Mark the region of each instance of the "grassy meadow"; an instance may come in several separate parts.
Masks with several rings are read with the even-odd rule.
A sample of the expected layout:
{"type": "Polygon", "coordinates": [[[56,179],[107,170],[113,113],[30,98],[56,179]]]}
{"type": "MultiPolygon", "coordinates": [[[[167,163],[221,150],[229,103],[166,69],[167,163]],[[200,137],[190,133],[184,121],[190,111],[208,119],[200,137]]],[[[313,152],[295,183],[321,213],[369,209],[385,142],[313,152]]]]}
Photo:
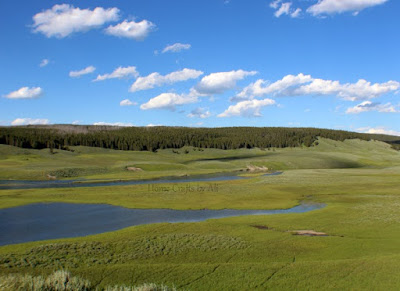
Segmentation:
{"type": "Polygon", "coordinates": [[[248,179],[210,182],[193,182],[188,184],[206,189],[208,184],[218,184],[218,191],[153,191],[146,185],[49,189],[0,190],[0,208],[40,202],[105,203],[133,208],[212,209],[234,208],[239,209],[266,209],[289,208],[305,201],[326,203],[325,208],[306,213],[233,217],[196,223],[165,223],[130,227],[118,231],[85,237],[35,242],[0,247],[0,274],[28,274],[32,276],[48,276],[57,270],[63,269],[91,282],[93,288],[119,285],[136,286],[148,283],[173,287],[179,290],[290,290],[297,289],[398,290],[400,285],[400,153],[384,143],[373,141],[347,140],[343,142],[320,139],[318,145],[308,148],[222,150],[187,148],[176,150],[160,150],[156,152],[131,152],[82,147],[71,147],[74,151],[27,150],[0,144],[0,179],[46,180],[48,174],[64,179],[130,180],[227,172],[246,176],[248,179]],[[260,173],[241,171],[250,165],[284,171],[280,176],[264,176],[260,173]],[[326,233],[328,236],[313,236],[293,235],[294,230],[312,230],[326,233]],[[141,167],[142,171],[128,171],[127,167],[141,167]]]}

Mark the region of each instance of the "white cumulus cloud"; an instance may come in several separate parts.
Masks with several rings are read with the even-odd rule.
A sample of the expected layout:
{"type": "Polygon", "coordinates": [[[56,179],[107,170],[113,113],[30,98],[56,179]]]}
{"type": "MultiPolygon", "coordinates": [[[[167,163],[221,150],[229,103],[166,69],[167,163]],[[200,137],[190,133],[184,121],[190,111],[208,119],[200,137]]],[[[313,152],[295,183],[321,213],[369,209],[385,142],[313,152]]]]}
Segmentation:
{"type": "Polygon", "coordinates": [[[192,90],[189,94],[163,93],[151,99],[146,103],[143,104],[139,107],[143,110],[156,109],[165,109],[173,111],[176,109],[176,106],[198,102],[199,95],[196,91],[192,90]]]}
{"type": "Polygon", "coordinates": [[[62,4],[60,5],[55,5],[50,9],[48,9],[33,16],[34,25],[33,26],[34,32],[38,32],[43,34],[48,37],[52,37],[63,38],[76,32],[87,31],[91,29],[100,27],[108,22],[119,20],[119,9],[115,8],[110,8],[106,9],[101,7],[97,7],[93,10],[76,8],[74,6],[67,4],[62,4]]]}
{"type": "Polygon", "coordinates": [[[336,95],[341,98],[352,101],[369,99],[376,98],[382,95],[390,92],[398,90],[400,87],[400,83],[395,81],[390,81],[383,83],[377,83],[373,84],[363,79],[361,79],[355,83],[350,83],[342,84],[338,81],[327,80],[319,79],[314,79],[310,84],[301,86],[293,91],[293,95],[336,95]]]}
{"type": "Polygon", "coordinates": [[[81,70],[75,71],[70,71],[69,74],[70,77],[79,77],[83,75],[89,74],[94,72],[97,69],[93,66],[89,66],[81,70]]]}
{"type": "Polygon", "coordinates": [[[19,89],[8,94],[3,97],[5,97],[9,99],[31,99],[40,97],[43,93],[43,89],[39,87],[31,87],[33,88],[27,87],[23,87],[19,89]]]}
{"type": "Polygon", "coordinates": [[[361,100],[366,100],[376,98],[388,93],[394,92],[400,88],[400,83],[396,81],[390,81],[383,83],[372,83],[363,79],[358,80],[356,83],[349,83],[341,84],[339,81],[314,78],[309,75],[299,74],[297,76],[293,75],[288,75],[281,79],[273,83],[263,80],[258,80],[243,89],[233,100],[250,100],[255,97],[259,97],[267,95],[280,96],[297,96],[314,95],[318,96],[327,95],[334,95],[343,99],[352,101],[361,100]]]}
{"type": "Polygon", "coordinates": [[[255,71],[233,70],[235,71],[212,73],[202,78],[200,82],[196,85],[195,89],[201,94],[220,94],[228,90],[235,88],[237,81],[241,80],[248,76],[252,76],[258,73],[255,71]]]}
{"type": "Polygon", "coordinates": [[[133,106],[138,104],[135,102],[133,102],[128,99],[125,99],[120,102],[120,106],[133,106]]]}
{"type": "Polygon", "coordinates": [[[392,130],[385,127],[376,127],[374,128],[370,127],[366,127],[364,128],[360,128],[357,130],[364,133],[377,134],[382,134],[389,135],[400,136],[400,131],[392,130]]]}
{"type": "Polygon", "coordinates": [[[176,44],[169,45],[165,47],[162,51],[162,53],[170,52],[175,53],[179,52],[183,50],[187,50],[191,48],[191,46],[190,44],[174,43],[176,44]]]}
{"type": "Polygon", "coordinates": [[[306,11],[314,16],[326,14],[331,14],[347,12],[353,12],[354,15],[357,15],[363,9],[383,4],[389,0],[319,0],[318,3],[311,6],[306,11]]]}
{"type": "Polygon", "coordinates": [[[237,104],[229,106],[227,110],[217,116],[220,117],[230,117],[234,116],[253,117],[258,117],[262,116],[260,112],[261,109],[266,106],[270,106],[275,104],[276,102],[274,100],[270,99],[266,99],[260,100],[254,99],[252,100],[242,101],[237,103],[237,104]]]}
{"type": "Polygon", "coordinates": [[[197,78],[204,73],[198,70],[190,69],[185,68],[185,69],[178,71],[173,72],[166,75],[162,75],[157,72],[152,73],[148,76],[142,77],[137,78],[135,82],[131,85],[130,91],[133,92],[150,89],[161,86],[165,84],[172,84],[178,82],[184,81],[197,78]]]}
{"type": "Polygon", "coordinates": [[[111,79],[118,78],[116,79],[131,78],[137,78],[139,75],[138,70],[137,72],[136,67],[132,66],[128,66],[130,67],[119,67],[116,69],[111,73],[102,75],[98,75],[96,79],[93,81],[102,81],[107,79],[111,79]]]}
{"type": "Polygon", "coordinates": [[[210,117],[212,113],[204,108],[200,108],[200,107],[191,111],[187,116],[191,118],[200,118],[204,119],[210,117]]]}
{"type": "Polygon", "coordinates": [[[49,124],[49,120],[47,119],[41,119],[23,118],[18,118],[11,122],[11,125],[17,126],[22,125],[44,125],[49,124]]]}
{"type": "Polygon", "coordinates": [[[353,107],[347,109],[346,112],[348,114],[358,114],[364,112],[377,111],[383,113],[396,113],[400,112],[397,108],[390,103],[383,104],[379,103],[375,103],[370,101],[365,101],[353,107]]]}
{"type": "Polygon", "coordinates": [[[300,85],[312,81],[312,77],[309,75],[305,75],[301,73],[297,75],[288,75],[277,81],[273,83],[260,79],[244,88],[238,95],[231,100],[241,100],[252,99],[255,97],[259,97],[271,94],[275,94],[284,92],[284,91],[293,86],[300,85]]]}
{"type": "Polygon", "coordinates": [[[156,26],[151,22],[147,20],[143,20],[138,22],[126,20],[116,25],[107,27],[105,30],[106,33],[110,35],[138,40],[142,40],[146,38],[150,32],[154,30],[156,26]]]}

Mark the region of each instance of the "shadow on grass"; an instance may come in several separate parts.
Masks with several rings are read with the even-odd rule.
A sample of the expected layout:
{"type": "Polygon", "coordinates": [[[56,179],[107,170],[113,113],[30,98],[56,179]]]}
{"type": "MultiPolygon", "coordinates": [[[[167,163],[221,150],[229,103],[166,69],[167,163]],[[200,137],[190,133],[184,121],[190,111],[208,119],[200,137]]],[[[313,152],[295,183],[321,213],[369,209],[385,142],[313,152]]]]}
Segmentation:
{"type": "Polygon", "coordinates": [[[269,154],[261,155],[244,155],[227,157],[217,158],[208,158],[192,160],[184,162],[183,164],[188,164],[197,162],[216,161],[226,162],[239,160],[253,158],[260,158],[270,156],[275,154],[273,153],[267,153],[269,154]]]}

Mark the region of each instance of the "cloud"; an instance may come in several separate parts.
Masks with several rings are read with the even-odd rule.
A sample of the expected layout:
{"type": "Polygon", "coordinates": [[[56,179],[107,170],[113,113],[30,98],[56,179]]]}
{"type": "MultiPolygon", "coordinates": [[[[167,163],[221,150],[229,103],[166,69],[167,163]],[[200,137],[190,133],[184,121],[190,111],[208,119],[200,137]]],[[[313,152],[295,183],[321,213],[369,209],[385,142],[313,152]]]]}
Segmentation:
{"type": "Polygon", "coordinates": [[[133,102],[128,99],[125,99],[120,102],[120,106],[130,106],[137,105],[137,103],[135,102],[133,102]]]}
{"type": "Polygon", "coordinates": [[[280,16],[284,14],[288,15],[290,12],[290,8],[292,4],[291,2],[285,2],[287,3],[282,3],[280,8],[276,10],[274,14],[275,16],[275,17],[279,18],[280,16]]]}
{"type": "Polygon", "coordinates": [[[49,64],[49,60],[47,59],[43,59],[39,65],[40,67],[44,67],[48,65],[49,64]]]}
{"type": "Polygon", "coordinates": [[[365,101],[353,107],[347,109],[346,112],[348,114],[358,114],[363,112],[376,111],[383,113],[396,113],[400,112],[400,110],[398,110],[390,103],[383,104],[379,103],[374,103],[370,101],[365,101]]]}
{"type": "Polygon", "coordinates": [[[236,82],[243,79],[248,76],[252,76],[258,73],[255,71],[251,71],[237,70],[235,71],[223,72],[213,73],[206,76],[202,78],[200,82],[196,85],[195,89],[201,94],[220,94],[228,90],[236,88],[236,82]]]}
{"type": "Polygon", "coordinates": [[[347,12],[353,12],[353,15],[357,15],[363,9],[383,4],[389,0],[339,0],[341,1],[335,0],[319,0],[318,3],[311,6],[306,11],[314,16],[318,16],[322,14],[331,14],[347,12]]]}
{"type": "Polygon", "coordinates": [[[111,73],[102,75],[98,75],[96,79],[93,81],[102,81],[107,79],[111,79],[118,78],[116,79],[129,78],[136,78],[140,75],[139,74],[134,66],[131,66],[127,67],[119,67],[116,69],[111,73]]]}
{"type": "Polygon", "coordinates": [[[191,48],[191,46],[190,44],[174,43],[176,44],[166,46],[162,51],[162,53],[170,52],[175,53],[179,52],[183,50],[187,50],[191,48]]]}
{"type": "Polygon", "coordinates": [[[377,127],[373,128],[369,127],[364,127],[366,128],[360,128],[357,130],[364,133],[375,134],[382,134],[389,135],[400,136],[400,131],[397,131],[385,128],[386,127],[377,127]]]}
{"type": "Polygon", "coordinates": [[[94,125],[103,126],[101,125],[110,126],[114,126],[127,127],[131,127],[135,125],[131,123],[116,122],[112,123],[106,122],[96,122],[92,124],[94,125]]]}
{"type": "Polygon", "coordinates": [[[94,72],[97,69],[93,66],[89,66],[81,70],[77,71],[70,71],[69,76],[72,77],[79,77],[83,75],[89,74],[94,72]]]}
{"type": "Polygon", "coordinates": [[[304,84],[309,82],[313,80],[311,76],[300,73],[301,74],[295,75],[288,75],[277,81],[273,83],[260,79],[246,87],[239,93],[236,97],[232,98],[232,101],[239,100],[245,100],[252,99],[255,97],[260,97],[271,94],[276,94],[281,93],[293,86],[304,84]]]}
{"type": "Polygon", "coordinates": [[[161,86],[165,84],[172,84],[178,82],[184,81],[197,78],[204,73],[201,71],[186,68],[180,71],[176,71],[163,76],[156,72],[144,77],[140,77],[131,85],[130,91],[133,92],[150,89],[161,86]]]}
{"type": "Polygon", "coordinates": [[[164,125],[159,124],[155,124],[149,123],[151,124],[147,124],[146,127],[151,127],[162,126],[164,125]]]}
{"type": "Polygon", "coordinates": [[[373,84],[363,79],[361,79],[355,83],[349,83],[341,84],[339,81],[327,80],[313,78],[309,75],[299,74],[297,76],[293,75],[287,75],[282,79],[270,84],[264,80],[258,80],[246,87],[231,100],[250,100],[255,97],[259,97],[267,95],[280,96],[299,96],[314,95],[318,96],[329,95],[335,95],[340,98],[352,101],[373,99],[385,94],[396,91],[400,88],[400,83],[396,81],[390,81],[383,83],[377,83],[373,84]]]}
{"type": "Polygon", "coordinates": [[[143,104],[139,107],[143,110],[156,109],[164,109],[174,111],[176,108],[176,106],[198,102],[198,98],[200,95],[194,90],[190,90],[192,91],[188,94],[165,93],[163,93],[151,99],[146,103],[143,104]]]}
{"type": "Polygon", "coordinates": [[[104,30],[105,32],[110,35],[138,40],[142,40],[146,38],[150,32],[154,30],[156,26],[151,22],[147,20],[143,20],[139,22],[130,21],[130,23],[126,20],[114,26],[110,26],[104,30]]]}
{"type": "Polygon", "coordinates": [[[47,119],[41,119],[23,118],[18,118],[11,122],[11,125],[15,126],[26,125],[44,125],[49,124],[49,120],[47,119]]]}
{"type": "Polygon", "coordinates": [[[274,9],[278,9],[279,5],[282,1],[283,0],[277,0],[275,1],[274,1],[270,3],[270,7],[274,9]]]}
{"type": "Polygon", "coordinates": [[[292,12],[291,12],[290,16],[293,18],[298,18],[300,15],[302,11],[302,10],[301,8],[297,8],[297,9],[292,12]]]}
{"type": "Polygon", "coordinates": [[[400,83],[393,81],[389,81],[385,83],[378,83],[372,84],[366,80],[362,79],[355,83],[340,84],[339,81],[335,81],[318,79],[314,79],[310,84],[302,86],[294,90],[293,93],[295,95],[336,95],[341,98],[352,101],[369,99],[376,98],[384,94],[394,91],[398,90],[400,87],[400,83]]]}
{"type": "Polygon", "coordinates": [[[113,8],[105,9],[101,7],[97,7],[93,10],[76,8],[74,6],[67,4],[62,4],[60,5],[55,5],[50,9],[48,9],[33,16],[34,25],[33,26],[34,32],[39,32],[50,38],[51,37],[63,38],[71,34],[78,32],[87,31],[91,29],[100,27],[107,22],[116,21],[119,19],[119,9],[113,8]]]}
{"type": "Polygon", "coordinates": [[[191,118],[200,118],[204,119],[210,117],[211,115],[210,111],[209,111],[204,108],[197,108],[193,110],[187,116],[191,118]]]}
{"type": "Polygon", "coordinates": [[[274,100],[270,99],[259,100],[253,99],[254,100],[242,101],[237,103],[237,104],[229,106],[227,110],[217,116],[220,117],[229,117],[233,116],[254,117],[258,117],[262,116],[260,112],[261,109],[266,106],[270,106],[275,104],[276,102],[274,100]]]}
{"type": "Polygon", "coordinates": [[[278,0],[271,2],[269,6],[277,11],[274,12],[274,16],[278,18],[283,15],[290,15],[290,17],[295,18],[299,17],[302,11],[302,9],[301,8],[291,9],[293,3],[292,2],[288,2],[282,3],[282,0],[278,0]]]}
{"type": "Polygon", "coordinates": [[[5,97],[11,99],[31,99],[40,97],[43,93],[43,89],[39,87],[33,87],[31,88],[27,87],[23,87],[16,91],[14,91],[4,96],[5,97]]]}

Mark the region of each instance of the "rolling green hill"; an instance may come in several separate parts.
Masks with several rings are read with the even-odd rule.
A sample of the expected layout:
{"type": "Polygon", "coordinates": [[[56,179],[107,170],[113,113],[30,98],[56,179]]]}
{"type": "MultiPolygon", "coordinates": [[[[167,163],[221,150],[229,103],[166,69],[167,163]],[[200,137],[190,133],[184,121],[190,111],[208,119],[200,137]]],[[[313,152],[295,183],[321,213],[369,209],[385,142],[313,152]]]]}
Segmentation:
{"type": "Polygon", "coordinates": [[[277,170],[304,169],[333,169],[344,168],[389,167],[399,165],[400,159],[400,153],[392,149],[387,143],[376,141],[365,141],[356,139],[341,141],[319,138],[318,144],[312,147],[278,148],[271,148],[267,150],[262,150],[258,148],[250,149],[225,150],[215,149],[203,149],[191,147],[186,147],[176,150],[171,149],[159,150],[155,152],[123,151],[91,147],[69,147],[73,151],[43,149],[39,150],[21,148],[5,145],[0,145],[0,179],[48,179],[48,175],[55,176],[60,179],[74,179],[78,178],[97,179],[141,179],[158,177],[203,174],[221,172],[238,172],[251,165],[277,170]],[[126,167],[137,167],[144,171],[128,171],[126,167]]]}

